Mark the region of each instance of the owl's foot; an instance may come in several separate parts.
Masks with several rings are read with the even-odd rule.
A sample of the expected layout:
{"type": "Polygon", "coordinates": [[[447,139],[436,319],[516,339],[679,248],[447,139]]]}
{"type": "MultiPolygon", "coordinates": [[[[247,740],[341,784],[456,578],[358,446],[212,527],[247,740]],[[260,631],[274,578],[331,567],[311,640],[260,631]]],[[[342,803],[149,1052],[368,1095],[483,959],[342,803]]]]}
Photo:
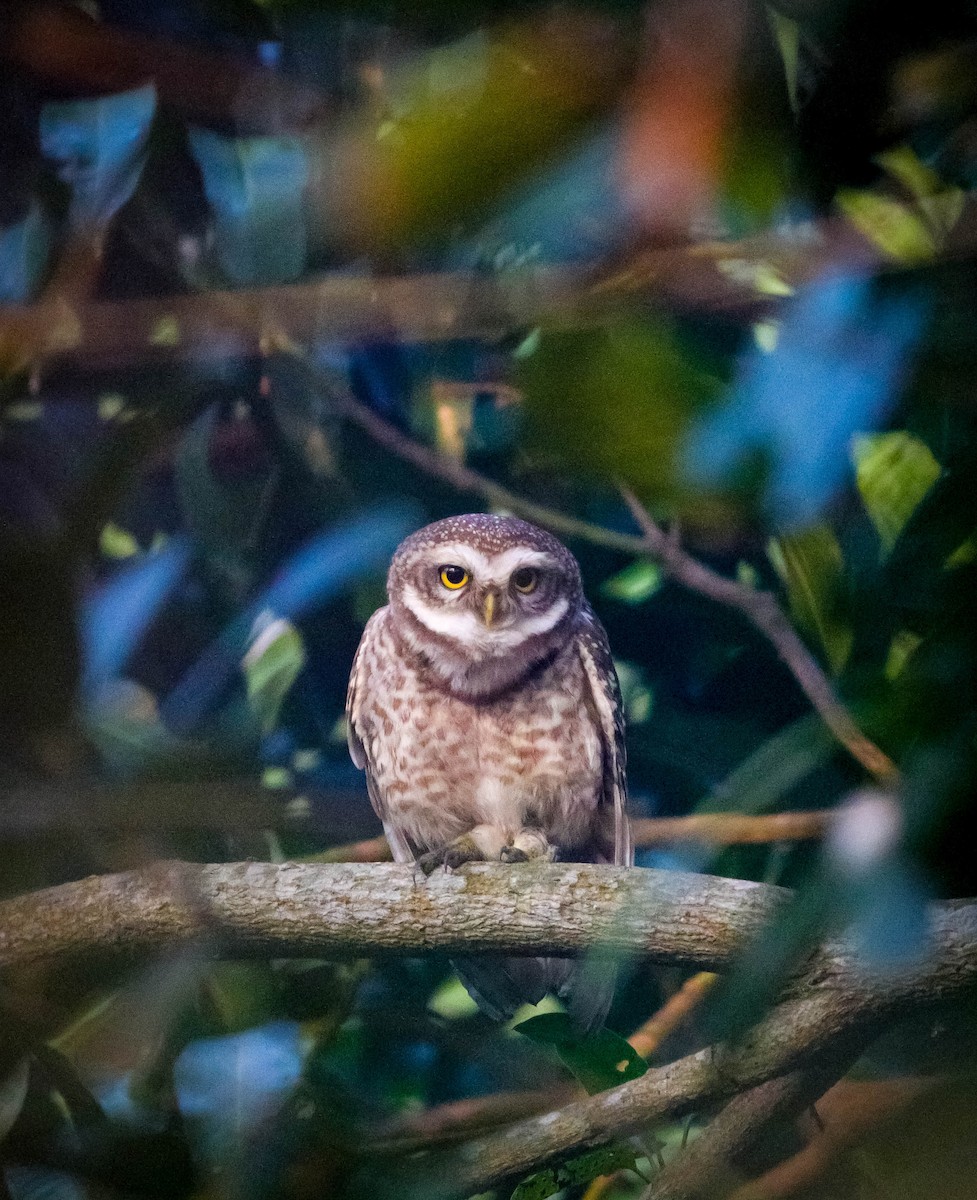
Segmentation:
{"type": "Polygon", "coordinates": [[[501,862],[508,863],[524,863],[530,861],[530,857],[528,853],[515,845],[508,845],[503,847],[499,856],[501,862]]]}
{"type": "Polygon", "coordinates": [[[453,870],[468,862],[485,860],[485,855],[475,840],[469,833],[458,838],[444,846],[421,855],[417,860],[417,865],[427,877],[439,866],[453,870]]]}
{"type": "Polygon", "coordinates": [[[548,841],[545,835],[540,829],[528,826],[519,830],[510,843],[502,847],[499,857],[502,862],[513,863],[523,863],[536,860],[553,861],[556,851],[548,841]]]}

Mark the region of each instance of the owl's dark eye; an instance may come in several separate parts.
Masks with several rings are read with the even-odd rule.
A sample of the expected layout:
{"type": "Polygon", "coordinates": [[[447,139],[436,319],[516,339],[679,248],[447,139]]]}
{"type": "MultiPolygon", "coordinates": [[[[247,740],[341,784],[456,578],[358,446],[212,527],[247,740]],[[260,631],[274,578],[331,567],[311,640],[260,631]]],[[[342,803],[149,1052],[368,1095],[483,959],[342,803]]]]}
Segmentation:
{"type": "Polygon", "coordinates": [[[515,571],[512,576],[512,583],[518,591],[524,594],[531,593],[537,587],[538,581],[538,573],[531,568],[525,567],[515,571]]]}
{"type": "Polygon", "coordinates": [[[469,580],[468,572],[462,567],[448,564],[440,567],[440,579],[442,584],[450,590],[457,590],[465,586],[469,580]]]}

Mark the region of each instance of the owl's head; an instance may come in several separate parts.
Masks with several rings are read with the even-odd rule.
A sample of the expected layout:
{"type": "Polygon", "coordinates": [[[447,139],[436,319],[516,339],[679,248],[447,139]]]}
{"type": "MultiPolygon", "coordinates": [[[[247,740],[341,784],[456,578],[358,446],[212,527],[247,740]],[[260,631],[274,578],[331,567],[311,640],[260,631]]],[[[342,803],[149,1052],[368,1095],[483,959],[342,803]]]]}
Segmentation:
{"type": "Polygon", "coordinates": [[[456,692],[472,696],[486,695],[509,686],[564,644],[582,604],[581,578],[576,560],[560,542],[540,528],[519,519],[471,513],[435,522],[407,538],[394,555],[388,578],[388,591],[397,631],[456,692]]]}

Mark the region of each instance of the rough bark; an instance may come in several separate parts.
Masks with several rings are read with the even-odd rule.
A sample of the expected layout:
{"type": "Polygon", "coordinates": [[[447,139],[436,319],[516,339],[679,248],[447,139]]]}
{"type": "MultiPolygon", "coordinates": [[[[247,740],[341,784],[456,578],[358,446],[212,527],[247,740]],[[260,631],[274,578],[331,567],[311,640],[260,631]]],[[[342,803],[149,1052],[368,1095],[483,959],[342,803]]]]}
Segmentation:
{"type": "MultiPolygon", "coordinates": [[[[712,1047],[648,1072],[636,1080],[472,1141],[463,1147],[408,1164],[388,1188],[374,1178],[368,1181],[370,1190],[403,1196],[432,1196],[442,1200],[476,1194],[571,1157],[641,1131],[661,1121],[687,1115],[793,1072],[803,1072],[787,1087],[767,1094],[775,1114],[783,1100],[785,1112],[797,1086],[806,1098],[817,1091],[817,1073],[827,1070],[823,1086],[831,1083],[832,1065],[852,1060],[891,1021],[918,1008],[953,999],[977,987],[977,901],[939,906],[933,910],[931,952],[927,959],[897,976],[870,977],[841,948],[821,952],[791,988],[791,997],[771,1010],[736,1047],[712,1047]]],[[[729,1115],[726,1141],[735,1141],[743,1125],[740,1105],[729,1115]]],[[[718,1170],[719,1151],[710,1166],[718,1170]]]]}
{"type": "Polygon", "coordinates": [[[92,951],[132,954],[171,949],[205,937],[225,957],[416,954],[428,951],[574,955],[598,944],[612,952],[649,956],[659,961],[711,970],[724,968],[788,896],[783,890],[749,882],[681,873],[571,864],[547,864],[515,868],[481,864],[453,874],[439,872],[426,879],[406,866],[389,864],[272,864],[256,862],[210,865],[169,862],[133,872],[91,878],[18,897],[0,905],[0,967],[92,951]]]}
{"type": "MultiPolygon", "coordinates": [[[[0,906],[0,967],[95,951],[133,954],[202,944],[217,956],[330,956],[439,951],[577,954],[594,946],[702,969],[722,969],[786,901],[790,893],[764,885],[688,874],[567,864],[532,865],[521,869],[489,864],[424,879],[403,865],[242,863],[217,865],[163,863],[146,870],[84,880],[11,899],[0,906]]],[[[788,985],[780,1002],[734,1047],[714,1047],[653,1070],[630,1083],[522,1122],[443,1154],[422,1156],[384,1178],[365,1181],[373,1199],[382,1191],[445,1197],[466,1196],[644,1129],[657,1120],[688,1114],[798,1070],[810,1071],[857,1053],[885,1024],[907,1012],[957,998],[977,986],[977,901],[956,901],[932,907],[929,956],[897,974],[870,977],[844,943],[826,944],[788,985]]],[[[737,1107],[728,1118],[734,1133],[741,1127],[737,1107]]]]}

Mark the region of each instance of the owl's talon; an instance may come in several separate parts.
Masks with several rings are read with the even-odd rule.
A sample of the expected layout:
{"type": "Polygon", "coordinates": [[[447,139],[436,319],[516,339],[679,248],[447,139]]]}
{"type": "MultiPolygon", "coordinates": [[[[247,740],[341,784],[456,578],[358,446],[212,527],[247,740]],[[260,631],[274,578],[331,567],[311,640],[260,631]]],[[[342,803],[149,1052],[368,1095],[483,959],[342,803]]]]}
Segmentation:
{"type": "Polygon", "coordinates": [[[525,863],[530,861],[530,856],[523,850],[515,846],[504,846],[500,853],[500,861],[506,863],[525,863]]]}
{"type": "Polygon", "coordinates": [[[450,844],[445,851],[445,863],[446,867],[454,870],[468,862],[484,860],[484,855],[472,836],[463,836],[450,844]]]}
{"type": "Polygon", "coordinates": [[[484,855],[472,837],[463,836],[445,846],[425,853],[418,857],[415,864],[426,876],[430,876],[437,867],[442,866],[445,871],[455,870],[470,861],[484,861],[484,855]]]}
{"type": "Polygon", "coordinates": [[[420,868],[425,877],[429,877],[439,865],[446,865],[446,846],[439,849],[428,852],[418,857],[415,865],[420,868]]]}

